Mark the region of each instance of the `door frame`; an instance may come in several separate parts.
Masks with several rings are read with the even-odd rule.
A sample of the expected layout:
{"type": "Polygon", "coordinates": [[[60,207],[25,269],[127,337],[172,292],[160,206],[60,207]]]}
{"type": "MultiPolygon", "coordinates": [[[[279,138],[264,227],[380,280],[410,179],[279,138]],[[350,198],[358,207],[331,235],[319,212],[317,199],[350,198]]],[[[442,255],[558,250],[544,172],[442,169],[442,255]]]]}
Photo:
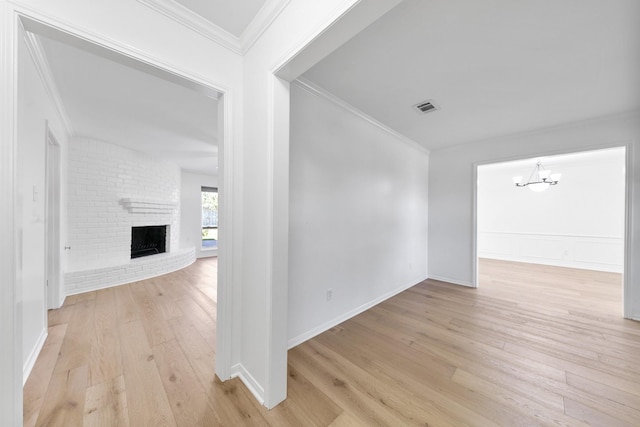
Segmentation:
{"type": "Polygon", "coordinates": [[[61,223],[61,161],[60,144],[51,129],[48,122],[46,122],[45,143],[46,147],[45,154],[46,159],[45,182],[45,262],[46,281],[45,286],[47,309],[55,309],[61,307],[64,297],[62,290],[63,281],[62,276],[61,223]]]}
{"type": "Polygon", "coordinates": [[[623,143],[617,142],[586,147],[577,149],[555,150],[547,150],[524,155],[510,156],[502,158],[478,162],[474,162],[472,175],[473,201],[472,244],[472,287],[477,288],[479,283],[478,260],[478,186],[478,167],[491,164],[522,160],[538,157],[553,156],[599,150],[610,148],[625,148],[625,197],[624,208],[625,218],[624,223],[625,227],[624,234],[624,245],[622,284],[622,316],[630,320],[633,316],[631,308],[631,290],[630,271],[631,261],[632,200],[633,143],[629,141],[623,143]]]}
{"type": "Polygon", "coordinates": [[[19,142],[17,132],[18,106],[18,41],[22,30],[37,33],[51,31],[103,49],[148,68],[182,79],[190,84],[219,94],[218,125],[218,145],[222,154],[219,158],[220,182],[220,228],[224,230],[224,243],[219,247],[217,333],[216,374],[223,379],[229,379],[231,370],[232,340],[234,323],[231,290],[234,279],[232,258],[235,248],[233,221],[234,199],[242,196],[233,193],[238,186],[234,186],[235,158],[239,157],[233,143],[234,104],[238,104],[238,91],[183,68],[113,39],[106,38],[93,30],[79,27],[29,8],[4,0],[0,0],[0,175],[0,194],[2,201],[0,208],[0,229],[5,237],[0,244],[0,282],[11,285],[0,287],[1,306],[0,315],[0,338],[12,351],[0,352],[0,369],[7,374],[0,383],[0,419],[3,425],[21,425],[23,408],[22,384],[22,335],[23,331],[21,285],[22,268],[21,264],[20,207],[17,201],[17,147],[19,142]]]}

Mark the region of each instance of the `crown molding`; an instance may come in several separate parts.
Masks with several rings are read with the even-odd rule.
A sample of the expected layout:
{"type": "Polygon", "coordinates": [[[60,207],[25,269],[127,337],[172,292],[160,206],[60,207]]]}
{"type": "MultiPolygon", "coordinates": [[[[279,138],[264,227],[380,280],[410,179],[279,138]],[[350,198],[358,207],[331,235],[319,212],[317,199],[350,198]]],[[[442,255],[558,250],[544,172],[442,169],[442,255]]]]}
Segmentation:
{"type": "Polygon", "coordinates": [[[365,113],[354,106],[341,99],[329,92],[325,89],[302,77],[300,77],[292,82],[308,92],[316,96],[322,97],[346,110],[352,114],[368,122],[415,149],[429,154],[431,152],[427,148],[393,129],[365,113]]]}
{"type": "Polygon", "coordinates": [[[184,26],[232,51],[243,56],[247,52],[292,0],[267,0],[242,33],[239,38],[222,28],[173,0],[136,0],[140,3],[170,18],[184,26]]]}
{"type": "Polygon", "coordinates": [[[187,27],[205,37],[238,54],[242,54],[240,39],[220,27],[173,0],[136,0],[140,3],[162,14],[187,27]]]}
{"type": "Polygon", "coordinates": [[[39,38],[36,34],[25,30],[25,42],[29,53],[35,65],[37,71],[42,81],[46,91],[51,101],[59,115],[68,135],[70,136],[74,135],[74,130],[57,87],[51,71],[51,68],[39,38]]]}
{"type": "Polygon", "coordinates": [[[283,11],[287,7],[291,0],[267,0],[248,25],[240,36],[241,49],[243,54],[247,52],[283,11]]]}

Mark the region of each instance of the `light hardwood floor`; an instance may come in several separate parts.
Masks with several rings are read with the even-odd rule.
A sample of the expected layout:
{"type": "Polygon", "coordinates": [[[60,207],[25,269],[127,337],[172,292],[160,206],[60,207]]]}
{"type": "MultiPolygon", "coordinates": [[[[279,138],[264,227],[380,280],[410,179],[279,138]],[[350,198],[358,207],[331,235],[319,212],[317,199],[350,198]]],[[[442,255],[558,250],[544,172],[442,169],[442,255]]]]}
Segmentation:
{"type": "Polygon", "coordinates": [[[518,426],[541,425],[566,426],[640,426],[640,323],[622,319],[620,275],[488,260],[481,260],[481,287],[473,289],[428,280],[289,351],[289,399],[270,412],[259,405],[238,379],[222,383],[214,378],[216,294],[215,287],[216,259],[206,259],[178,272],[163,277],[70,297],[61,309],[49,312],[49,337],[25,388],[25,425],[77,426],[231,426],[254,425],[289,426],[518,426]]]}

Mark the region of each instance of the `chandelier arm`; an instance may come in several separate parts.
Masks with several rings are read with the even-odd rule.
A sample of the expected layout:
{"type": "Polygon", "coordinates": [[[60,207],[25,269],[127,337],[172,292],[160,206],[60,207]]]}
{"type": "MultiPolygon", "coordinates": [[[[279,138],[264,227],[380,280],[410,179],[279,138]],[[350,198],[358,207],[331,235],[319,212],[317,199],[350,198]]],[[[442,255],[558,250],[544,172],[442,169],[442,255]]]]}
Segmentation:
{"type": "Polygon", "coordinates": [[[538,161],[532,172],[529,177],[528,181],[526,183],[516,182],[515,185],[517,187],[525,187],[534,184],[538,184],[557,185],[560,180],[554,180],[549,177],[545,178],[541,177],[540,170],[547,171],[544,167],[540,161],[538,161]],[[534,179],[534,175],[538,174],[535,182],[534,179]]]}

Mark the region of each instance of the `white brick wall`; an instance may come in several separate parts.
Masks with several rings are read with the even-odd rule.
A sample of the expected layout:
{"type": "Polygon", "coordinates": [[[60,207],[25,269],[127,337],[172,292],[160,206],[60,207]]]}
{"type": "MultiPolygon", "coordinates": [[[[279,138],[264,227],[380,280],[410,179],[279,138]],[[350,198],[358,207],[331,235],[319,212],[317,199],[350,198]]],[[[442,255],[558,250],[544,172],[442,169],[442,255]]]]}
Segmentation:
{"type": "MultiPolygon", "coordinates": [[[[70,248],[65,277],[67,294],[77,293],[79,289],[86,289],[90,282],[99,288],[104,283],[117,281],[121,283],[138,280],[150,272],[140,270],[140,278],[128,274],[136,269],[128,267],[133,263],[139,268],[140,261],[130,261],[131,226],[168,225],[167,236],[167,252],[177,252],[179,245],[180,214],[179,210],[180,184],[180,170],[177,165],[156,159],[146,154],[115,145],[84,138],[75,138],[70,141],[68,178],[69,186],[69,209],[68,240],[70,248]],[[122,202],[122,198],[151,200],[171,204],[176,207],[159,213],[131,213],[122,202]],[[110,267],[118,277],[124,268],[127,272],[127,281],[119,281],[112,277],[102,283],[110,267]],[[82,283],[82,276],[88,282],[82,283]]],[[[165,262],[174,256],[167,256],[165,262]]],[[[154,263],[146,261],[141,264],[154,263]]]]}
{"type": "Polygon", "coordinates": [[[165,253],[147,257],[137,258],[125,264],[66,273],[65,278],[66,295],[70,295],[120,285],[150,278],[178,270],[187,266],[195,261],[195,247],[177,250],[170,253],[165,253]]]}

